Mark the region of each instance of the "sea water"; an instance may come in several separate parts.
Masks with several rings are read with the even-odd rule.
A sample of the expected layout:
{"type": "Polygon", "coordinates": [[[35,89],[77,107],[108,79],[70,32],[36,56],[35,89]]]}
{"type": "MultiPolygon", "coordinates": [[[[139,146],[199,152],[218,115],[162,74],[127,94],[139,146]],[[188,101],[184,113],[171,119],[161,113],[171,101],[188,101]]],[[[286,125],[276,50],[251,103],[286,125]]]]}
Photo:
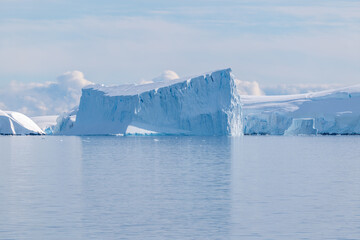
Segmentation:
{"type": "Polygon", "coordinates": [[[176,137],[172,136],[126,137],[107,136],[81,137],[41,136],[37,137],[3,136],[0,141],[0,239],[360,239],[360,136],[278,137],[262,136],[228,137],[176,137]]]}

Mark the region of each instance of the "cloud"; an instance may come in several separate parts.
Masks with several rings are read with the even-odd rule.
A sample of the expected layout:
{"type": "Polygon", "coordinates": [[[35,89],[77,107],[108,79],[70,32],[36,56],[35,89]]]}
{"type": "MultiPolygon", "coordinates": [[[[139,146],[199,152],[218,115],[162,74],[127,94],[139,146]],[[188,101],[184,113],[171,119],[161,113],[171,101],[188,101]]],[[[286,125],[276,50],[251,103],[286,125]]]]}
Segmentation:
{"type": "Polygon", "coordinates": [[[179,77],[177,73],[171,70],[165,70],[161,75],[157,77],[152,80],[154,82],[160,82],[164,81],[171,80],[179,79],[179,77]]]}
{"type": "Polygon", "coordinates": [[[84,74],[82,72],[78,71],[70,71],[60,75],[57,79],[58,85],[61,87],[65,90],[77,90],[83,88],[83,87],[88,85],[92,83],[90,82],[84,78],[84,74]]]}
{"type": "Polygon", "coordinates": [[[264,95],[284,95],[299,94],[312,92],[316,92],[326,90],[340,88],[345,86],[341,84],[279,84],[265,85],[261,86],[258,82],[254,81],[244,81],[235,79],[235,83],[237,87],[238,93],[241,95],[257,95],[255,96],[264,95]]]}
{"type": "Polygon", "coordinates": [[[142,80],[140,84],[146,84],[150,83],[166,81],[178,79],[180,78],[178,74],[175,72],[171,70],[165,70],[157,77],[156,77],[149,81],[150,80],[142,80]]]}
{"type": "MultiPolygon", "coordinates": [[[[87,77],[106,84],[133,83],[140,79],[150,79],[163,69],[176,69],[180,75],[193,75],[215,69],[231,67],[239,78],[264,83],[297,82],[316,83],[336,82],[343,81],[351,84],[357,81],[360,75],[359,65],[360,59],[360,34],[358,20],[347,20],[341,23],[348,26],[319,28],[307,21],[318,21],[318,19],[308,19],[304,16],[301,21],[295,16],[289,23],[287,15],[296,16],[294,7],[278,8],[273,7],[270,14],[262,16],[261,7],[253,6],[252,17],[234,12],[233,8],[226,5],[222,6],[231,11],[220,11],[223,15],[204,13],[199,18],[195,13],[188,18],[180,14],[182,21],[162,16],[100,16],[76,17],[69,19],[5,19],[0,25],[0,80],[7,81],[14,79],[24,81],[28,79],[44,81],[50,77],[67,69],[81,69],[87,73],[87,77]],[[284,11],[279,19],[273,14],[284,11]],[[192,24],[194,19],[199,24],[192,24]],[[215,23],[208,23],[212,19],[215,23]]],[[[338,24],[339,21],[331,21],[324,18],[328,24],[338,24]]],[[[217,6],[209,10],[219,12],[217,6]]],[[[235,7],[241,11],[242,6],[235,7]]],[[[169,10],[177,11],[177,8],[169,10]]]]}
{"type": "Polygon", "coordinates": [[[264,95],[264,93],[261,89],[259,83],[255,81],[244,81],[236,79],[235,78],[235,83],[237,87],[238,93],[241,95],[254,95],[258,96],[260,95],[264,95]]]}
{"type": "Polygon", "coordinates": [[[3,110],[17,111],[30,116],[51,115],[56,115],[69,110],[79,103],[82,88],[87,85],[92,84],[91,82],[85,79],[83,73],[78,71],[70,71],[72,72],[67,72],[58,77],[56,82],[34,83],[22,83],[13,81],[6,87],[0,90],[0,105],[3,110]]]}

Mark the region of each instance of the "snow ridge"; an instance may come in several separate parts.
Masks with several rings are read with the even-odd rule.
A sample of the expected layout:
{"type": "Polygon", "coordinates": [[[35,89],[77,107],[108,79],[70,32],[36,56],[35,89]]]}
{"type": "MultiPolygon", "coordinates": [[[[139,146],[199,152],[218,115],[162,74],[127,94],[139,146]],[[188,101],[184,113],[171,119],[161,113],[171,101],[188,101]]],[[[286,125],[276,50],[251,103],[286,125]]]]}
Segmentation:
{"type": "Polygon", "coordinates": [[[9,111],[4,111],[0,110],[0,135],[41,135],[45,133],[29,118],[21,113],[9,111]]]}

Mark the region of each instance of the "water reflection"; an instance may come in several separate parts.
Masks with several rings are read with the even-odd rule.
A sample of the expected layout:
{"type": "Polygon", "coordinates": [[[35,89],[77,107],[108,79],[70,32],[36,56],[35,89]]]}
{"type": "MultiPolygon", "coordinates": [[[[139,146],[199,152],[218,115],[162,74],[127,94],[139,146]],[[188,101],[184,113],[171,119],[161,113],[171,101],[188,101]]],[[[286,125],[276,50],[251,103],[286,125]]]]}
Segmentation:
{"type": "Polygon", "coordinates": [[[0,239],[219,239],[342,239],[351,238],[360,239],[360,217],[359,213],[360,193],[360,162],[359,137],[245,137],[241,138],[213,137],[0,137],[1,154],[0,165],[0,239]]]}
{"type": "Polygon", "coordinates": [[[231,235],[233,239],[356,239],[360,237],[360,231],[358,227],[360,223],[359,209],[360,195],[360,150],[353,147],[360,143],[360,137],[246,137],[242,139],[234,139],[232,143],[232,162],[231,199],[232,228],[231,235]]]}
{"type": "Polygon", "coordinates": [[[111,238],[121,235],[136,236],[141,232],[146,235],[147,239],[152,238],[157,239],[162,238],[169,239],[203,238],[207,236],[223,237],[228,235],[230,216],[229,194],[230,174],[230,138],[172,137],[150,138],[132,138],[113,138],[104,138],[100,141],[90,138],[88,143],[83,144],[83,158],[87,160],[84,166],[84,194],[86,198],[86,204],[85,219],[89,220],[87,230],[88,236],[97,238],[101,236],[111,238]],[[98,229],[90,228],[91,224],[98,224],[98,229]],[[97,153],[102,153],[99,157],[97,153]]]}
{"type": "Polygon", "coordinates": [[[62,138],[54,137],[47,138],[35,137],[23,137],[18,136],[12,137],[0,138],[2,150],[5,156],[1,158],[1,169],[0,196],[1,200],[0,207],[0,223],[1,229],[0,238],[21,239],[27,238],[36,239],[50,239],[54,237],[54,231],[64,233],[63,237],[80,237],[78,230],[81,224],[81,215],[73,213],[79,209],[82,204],[81,193],[82,176],[81,139],[76,137],[68,137],[64,142],[62,138]],[[4,144],[8,148],[3,148],[4,144]]]}

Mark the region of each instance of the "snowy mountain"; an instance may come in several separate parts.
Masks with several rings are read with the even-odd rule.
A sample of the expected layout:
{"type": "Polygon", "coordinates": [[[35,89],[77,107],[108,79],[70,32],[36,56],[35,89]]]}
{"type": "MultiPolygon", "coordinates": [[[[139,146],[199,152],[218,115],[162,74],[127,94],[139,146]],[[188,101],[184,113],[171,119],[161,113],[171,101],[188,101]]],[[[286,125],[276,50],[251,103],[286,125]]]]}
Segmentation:
{"type": "Polygon", "coordinates": [[[230,69],[225,69],[189,78],[183,78],[140,85],[125,85],[109,87],[101,85],[92,85],[83,89],[79,107],[75,118],[74,113],[62,116],[56,128],[56,133],[61,134],[79,135],[88,134],[165,134],[188,135],[240,135],[242,132],[240,100],[230,69]]]}
{"type": "Polygon", "coordinates": [[[301,134],[336,134],[360,134],[360,85],[350,87],[305,94],[272,96],[241,96],[244,130],[244,134],[296,135],[301,134]]]}
{"type": "Polygon", "coordinates": [[[9,111],[1,111],[0,109],[0,135],[40,135],[45,133],[29,118],[21,113],[9,111]]]}

